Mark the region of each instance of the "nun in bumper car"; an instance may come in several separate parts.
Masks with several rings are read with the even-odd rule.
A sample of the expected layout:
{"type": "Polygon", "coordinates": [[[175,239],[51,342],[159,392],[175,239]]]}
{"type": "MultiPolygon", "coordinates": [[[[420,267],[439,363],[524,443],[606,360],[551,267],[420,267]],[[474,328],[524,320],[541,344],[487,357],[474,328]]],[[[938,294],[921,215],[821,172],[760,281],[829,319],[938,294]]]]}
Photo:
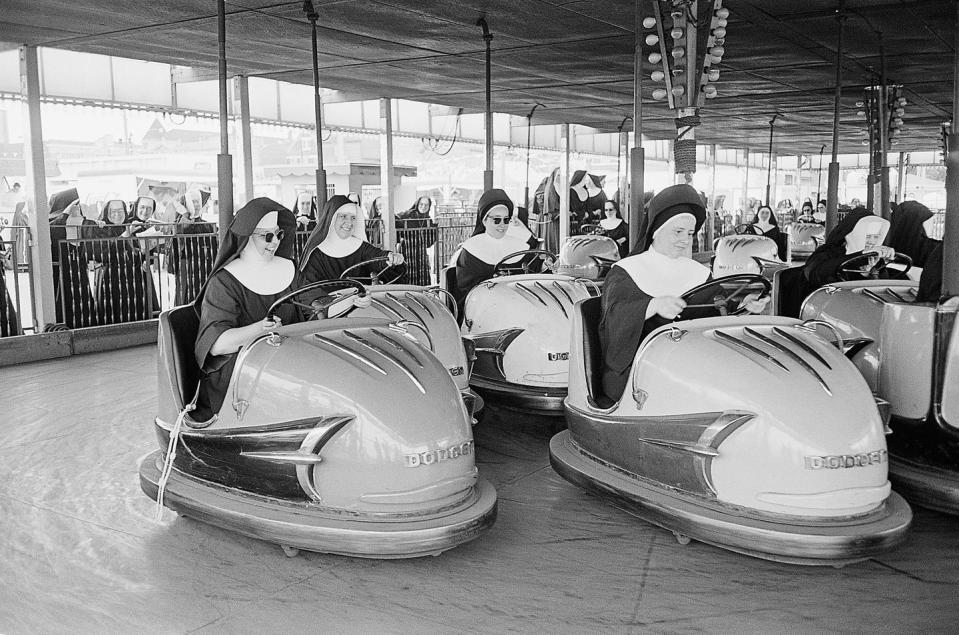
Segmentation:
{"type": "MultiPolygon", "coordinates": [[[[688,185],[674,185],[664,189],[650,200],[646,222],[637,245],[630,256],[615,263],[606,278],[602,296],[602,315],[599,327],[600,345],[603,359],[602,380],[605,395],[618,400],[625,388],[632,363],[641,342],[649,333],[679,316],[687,304],[679,296],[710,279],[710,270],[690,257],[693,238],[705,221],[706,211],[702,200],[694,188],[688,185]]],[[[750,312],[757,313],[763,310],[768,300],[760,300],[756,294],[750,294],[742,302],[750,312]]]]}
{"type": "Polygon", "coordinates": [[[273,302],[294,288],[296,268],[292,260],[295,226],[293,213],[269,198],[258,198],[249,202],[237,212],[229,227],[209,277],[196,298],[194,306],[199,316],[199,327],[194,353],[204,375],[199,385],[195,412],[191,417],[197,421],[206,421],[218,413],[229,385],[238,351],[263,333],[283,323],[299,322],[300,317],[292,304],[284,304],[279,307],[276,321],[265,320],[266,314],[273,302]]]}
{"type": "MultiPolygon", "coordinates": [[[[342,195],[335,195],[328,200],[317,220],[316,227],[310,235],[304,248],[299,265],[304,284],[322,280],[337,279],[347,269],[365,261],[386,256],[390,267],[404,263],[403,254],[378,248],[368,242],[365,232],[365,220],[361,206],[352,198],[342,195]]],[[[369,276],[383,266],[380,264],[371,264],[354,270],[353,275],[360,277],[369,276]]]]}
{"type": "Polygon", "coordinates": [[[882,244],[889,230],[890,222],[874,215],[861,206],[847,214],[828,235],[824,244],[816,249],[802,268],[787,269],[780,275],[780,305],[778,313],[784,316],[798,318],[803,300],[813,291],[824,285],[839,281],[841,267],[844,262],[858,255],[874,253],[878,257],[890,259],[896,254],[893,249],[882,244]]]}
{"type": "MultiPolygon", "coordinates": [[[[540,241],[524,227],[511,230],[511,222],[514,211],[514,203],[502,189],[492,189],[485,192],[481,197],[478,204],[476,225],[472,236],[463,243],[459,250],[455,260],[457,288],[455,293],[461,302],[473,287],[492,277],[497,264],[510,254],[535,248],[540,241]]],[[[519,256],[507,264],[518,264],[523,258],[519,256]]]]}

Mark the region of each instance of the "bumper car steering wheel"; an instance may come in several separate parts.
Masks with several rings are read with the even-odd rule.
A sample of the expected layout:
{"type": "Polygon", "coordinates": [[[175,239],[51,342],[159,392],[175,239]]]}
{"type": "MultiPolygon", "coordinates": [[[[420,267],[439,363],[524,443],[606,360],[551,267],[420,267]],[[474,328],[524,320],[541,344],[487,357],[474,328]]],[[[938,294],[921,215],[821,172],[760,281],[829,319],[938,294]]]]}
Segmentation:
{"type": "Polygon", "coordinates": [[[605,231],[601,225],[593,223],[588,223],[580,225],[580,235],[605,235],[605,231]]]}
{"type": "Polygon", "coordinates": [[[759,293],[757,300],[771,296],[772,284],[766,277],[756,274],[736,274],[708,281],[691,289],[680,297],[686,304],[685,309],[677,316],[676,320],[683,320],[732,315],[740,315],[747,312],[747,308],[743,305],[743,301],[750,294],[759,293]]]}
{"type": "Polygon", "coordinates": [[[340,279],[370,278],[370,285],[393,284],[406,274],[407,270],[407,265],[406,261],[397,265],[392,265],[388,264],[389,256],[382,256],[375,258],[363,261],[350,266],[341,273],[340,279]],[[372,272],[369,276],[348,276],[349,272],[364,266],[374,264],[380,262],[387,263],[385,267],[376,272],[372,272]],[[380,278],[386,271],[394,267],[398,269],[398,273],[394,277],[389,280],[384,282],[380,278]]]}
{"type": "Polygon", "coordinates": [[[542,249],[528,249],[509,254],[502,258],[495,266],[493,272],[493,276],[504,275],[511,275],[515,272],[521,271],[525,274],[531,273],[530,268],[535,259],[521,260],[515,263],[507,263],[507,261],[519,256],[528,255],[539,255],[543,261],[552,260],[555,258],[554,254],[542,249]]]}
{"type": "MultiPolygon", "coordinates": [[[[358,296],[362,297],[366,295],[366,289],[364,285],[354,279],[341,279],[337,280],[326,280],[314,282],[292,291],[277,299],[270,307],[267,312],[266,318],[271,320],[275,319],[276,311],[281,305],[288,303],[304,310],[311,315],[310,319],[328,319],[330,307],[354,294],[337,294],[338,291],[356,290],[358,296]],[[318,290],[323,291],[322,295],[318,295],[308,303],[296,300],[299,296],[318,290]]],[[[338,316],[346,315],[345,311],[338,316]]]]}
{"type": "Polygon", "coordinates": [[[904,277],[912,266],[912,260],[908,255],[896,252],[892,259],[888,261],[875,253],[863,253],[852,257],[844,261],[840,266],[838,277],[843,281],[853,281],[865,279],[879,279],[882,272],[887,268],[889,264],[896,263],[904,264],[906,268],[902,271],[896,270],[897,277],[904,277]]]}

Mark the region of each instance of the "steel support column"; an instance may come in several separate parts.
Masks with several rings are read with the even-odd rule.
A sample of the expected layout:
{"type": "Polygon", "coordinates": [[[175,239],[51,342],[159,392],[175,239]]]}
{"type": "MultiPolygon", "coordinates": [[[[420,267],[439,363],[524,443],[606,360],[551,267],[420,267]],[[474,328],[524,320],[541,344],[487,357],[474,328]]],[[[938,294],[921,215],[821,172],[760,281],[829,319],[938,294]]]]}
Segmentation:
{"type": "Polygon", "coordinates": [[[385,237],[384,248],[393,249],[396,242],[395,220],[393,199],[395,187],[395,182],[393,166],[393,132],[391,99],[383,97],[380,101],[381,142],[381,174],[380,181],[381,185],[382,207],[381,211],[385,226],[385,237]]]}
{"type": "Polygon", "coordinates": [[[225,0],[217,0],[218,77],[219,95],[220,152],[217,156],[219,219],[219,235],[222,243],[234,214],[233,177],[232,157],[229,153],[229,108],[227,84],[226,31],[225,0]]]}
{"type": "Polygon", "coordinates": [[[254,198],[251,120],[248,76],[236,76],[235,81],[235,87],[234,94],[239,96],[240,125],[244,181],[244,202],[248,202],[254,198]]]}
{"type": "MultiPolygon", "coordinates": [[[[570,181],[570,148],[571,144],[570,133],[570,124],[565,123],[561,125],[561,144],[563,147],[563,159],[561,163],[560,176],[561,189],[560,190],[560,213],[559,244],[561,249],[570,234],[570,199],[569,195],[570,181]]],[[[544,201],[546,196],[544,192],[544,201]]]]}
{"type": "Polygon", "coordinates": [[[953,86],[953,110],[951,132],[948,138],[948,153],[946,159],[946,202],[945,225],[943,235],[943,268],[942,291],[943,297],[953,297],[959,295],[959,4],[957,4],[956,19],[953,28],[955,34],[953,86]]]}
{"type": "Polygon", "coordinates": [[[630,152],[630,187],[628,219],[630,251],[638,241],[645,217],[643,202],[645,189],[644,178],[645,157],[642,142],[642,124],[643,120],[642,103],[643,54],[642,45],[644,41],[642,21],[646,14],[646,0],[634,0],[634,54],[633,95],[633,125],[634,137],[633,146],[630,152]]]}
{"type": "MultiPolygon", "coordinates": [[[[56,309],[54,293],[52,258],[49,222],[49,209],[46,189],[41,112],[39,70],[37,46],[24,46],[19,49],[21,93],[24,103],[26,128],[23,147],[26,175],[33,212],[30,216],[30,229],[33,242],[31,256],[35,285],[33,291],[33,309],[35,325],[38,329],[44,325],[56,322],[56,309]]],[[[0,275],[4,275],[1,267],[0,275]]]]}

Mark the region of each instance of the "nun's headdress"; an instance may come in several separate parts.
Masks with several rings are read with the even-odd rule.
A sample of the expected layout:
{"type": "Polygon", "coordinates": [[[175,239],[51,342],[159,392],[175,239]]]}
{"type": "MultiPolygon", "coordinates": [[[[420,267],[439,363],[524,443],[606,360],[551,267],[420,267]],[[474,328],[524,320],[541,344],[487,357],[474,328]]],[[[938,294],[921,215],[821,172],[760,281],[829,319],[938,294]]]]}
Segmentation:
{"type": "Polygon", "coordinates": [[[656,231],[672,218],[683,213],[692,215],[695,219],[695,231],[699,230],[705,221],[706,215],[705,206],[702,199],[696,190],[691,185],[682,184],[670,186],[664,189],[650,199],[647,213],[641,226],[640,237],[631,255],[639,254],[649,249],[656,231]]]}
{"type": "MultiPolygon", "coordinates": [[[[219,270],[238,257],[246,246],[261,219],[271,212],[278,212],[277,226],[285,233],[274,255],[292,260],[295,237],[295,218],[292,212],[277,202],[265,197],[261,197],[252,200],[238,210],[227,229],[224,239],[221,241],[213,267],[207,281],[219,270]]],[[[193,303],[198,313],[206,287],[206,282],[193,303]]]]}
{"type": "Polygon", "coordinates": [[[79,200],[79,195],[76,187],[68,189],[52,194],[49,200],[49,215],[52,216],[61,214],[74,202],[79,200]]]}
{"type": "Polygon", "coordinates": [[[863,207],[858,207],[846,215],[837,225],[835,229],[827,236],[825,246],[836,249],[842,249],[845,253],[850,254],[862,251],[865,247],[866,234],[877,233],[881,234],[880,244],[888,232],[890,224],[887,220],[873,214],[863,207]]]}
{"type": "MultiPolygon", "coordinates": [[[[113,200],[109,200],[104,203],[99,216],[99,220],[109,224],[115,224],[109,217],[109,212],[110,206],[113,200]]],[[[122,200],[116,199],[122,206],[124,214],[124,218],[121,222],[116,224],[121,224],[130,222],[130,212],[126,202],[122,200]]]]}
{"type": "Polygon", "coordinates": [[[925,231],[924,224],[927,220],[933,217],[933,212],[919,201],[907,200],[893,208],[888,244],[897,252],[908,255],[913,261],[916,266],[921,266],[930,249],[929,244],[930,238],[925,231]]]}
{"type": "Polygon", "coordinates": [[[484,220],[487,214],[494,206],[501,205],[505,206],[508,210],[511,217],[514,211],[514,204],[504,190],[495,188],[486,191],[481,197],[478,204],[476,224],[472,235],[474,236],[485,232],[484,220]]]}
{"type": "Polygon", "coordinates": [[[325,253],[334,257],[341,257],[353,252],[355,248],[345,253],[340,253],[342,247],[348,249],[355,243],[356,247],[367,240],[365,233],[365,220],[362,207],[354,196],[334,195],[328,199],[323,209],[317,218],[315,227],[309,236],[303,250],[299,266],[301,270],[305,267],[313,250],[319,248],[325,253]],[[357,216],[353,226],[353,235],[341,240],[331,226],[337,213],[342,206],[351,205],[356,206],[357,216]]]}

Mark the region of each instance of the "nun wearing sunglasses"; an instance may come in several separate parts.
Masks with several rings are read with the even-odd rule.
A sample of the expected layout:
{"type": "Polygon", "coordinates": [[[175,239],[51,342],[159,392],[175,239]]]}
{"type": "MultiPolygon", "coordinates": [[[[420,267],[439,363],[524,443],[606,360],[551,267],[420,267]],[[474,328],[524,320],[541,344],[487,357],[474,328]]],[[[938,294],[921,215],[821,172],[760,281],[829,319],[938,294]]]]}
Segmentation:
{"type": "MultiPolygon", "coordinates": [[[[484,193],[479,200],[476,225],[472,236],[462,244],[455,261],[458,298],[463,299],[472,288],[493,276],[495,266],[507,255],[533,248],[539,243],[535,237],[526,238],[509,231],[511,218],[514,210],[514,204],[502,189],[491,189],[484,193]]],[[[509,261],[509,265],[518,263],[523,257],[519,256],[509,261]]]]}

